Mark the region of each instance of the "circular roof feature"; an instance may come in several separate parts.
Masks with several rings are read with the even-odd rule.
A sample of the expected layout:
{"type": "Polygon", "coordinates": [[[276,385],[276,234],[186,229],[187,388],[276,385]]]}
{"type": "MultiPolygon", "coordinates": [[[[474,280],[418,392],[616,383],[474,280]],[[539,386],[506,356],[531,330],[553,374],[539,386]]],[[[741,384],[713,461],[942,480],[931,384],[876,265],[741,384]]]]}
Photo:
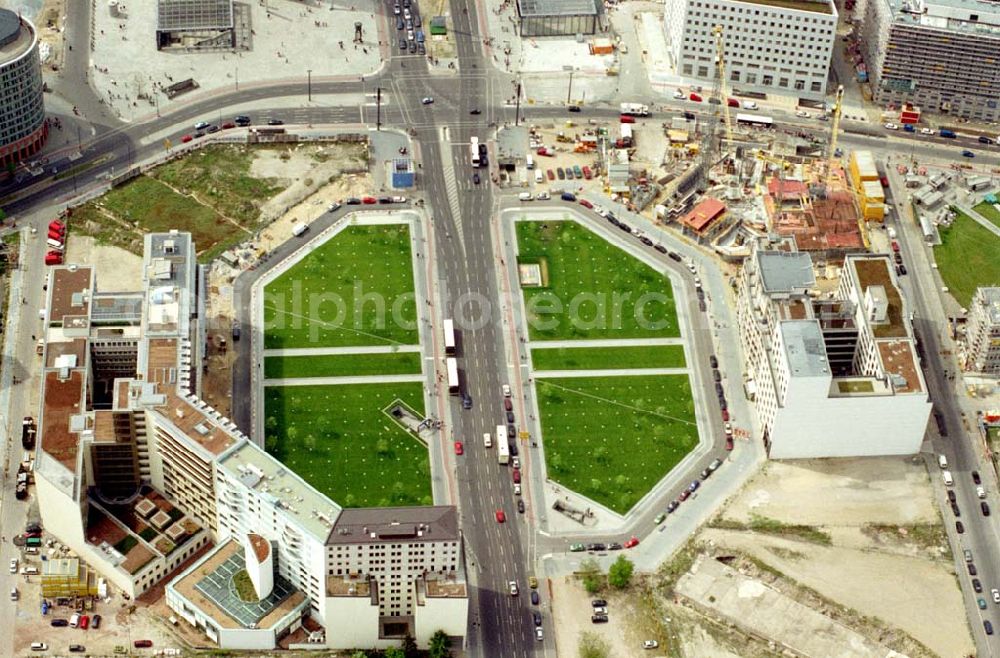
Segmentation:
{"type": "Polygon", "coordinates": [[[20,20],[18,15],[14,12],[7,9],[0,9],[0,47],[4,46],[16,40],[20,31],[20,20]]]}

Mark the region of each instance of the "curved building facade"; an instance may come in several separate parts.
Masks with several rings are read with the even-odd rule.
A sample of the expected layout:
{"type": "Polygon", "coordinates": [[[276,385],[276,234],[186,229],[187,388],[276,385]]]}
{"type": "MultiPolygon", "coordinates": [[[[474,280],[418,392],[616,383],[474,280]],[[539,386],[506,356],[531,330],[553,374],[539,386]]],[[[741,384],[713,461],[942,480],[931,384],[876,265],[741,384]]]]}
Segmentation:
{"type": "Polygon", "coordinates": [[[6,9],[0,9],[0,167],[6,169],[9,165],[30,157],[41,149],[48,135],[48,126],[45,116],[43,98],[43,87],[37,30],[29,21],[6,9]]]}

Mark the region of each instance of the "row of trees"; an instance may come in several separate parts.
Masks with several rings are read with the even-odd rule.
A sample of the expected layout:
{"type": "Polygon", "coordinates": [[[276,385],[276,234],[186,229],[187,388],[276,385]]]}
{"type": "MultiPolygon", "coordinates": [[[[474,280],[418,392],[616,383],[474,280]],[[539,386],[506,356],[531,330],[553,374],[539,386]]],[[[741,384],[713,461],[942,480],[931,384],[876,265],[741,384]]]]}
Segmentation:
{"type": "Polygon", "coordinates": [[[619,555],[609,569],[606,577],[602,574],[596,561],[592,559],[585,560],[581,565],[580,578],[588,594],[594,594],[601,590],[606,579],[607,584],[616,589],[622,590],[627,588],[631,583],[634,571],[634,565],[625,555],[619,555]]]}
{"type": "MultiPolygon", "coordinates": [[[[420,658],[425,654],[418,649],[415,639],[408,633],[404,638],[402,647],[391,647],[384,650],[356,651],[351,658],[420,658]]],[[[450,658],[451,654],[450,647],[450,639],[443,630],[438,630],[432,635],[426,655],[430,658],[450,658]]]]}

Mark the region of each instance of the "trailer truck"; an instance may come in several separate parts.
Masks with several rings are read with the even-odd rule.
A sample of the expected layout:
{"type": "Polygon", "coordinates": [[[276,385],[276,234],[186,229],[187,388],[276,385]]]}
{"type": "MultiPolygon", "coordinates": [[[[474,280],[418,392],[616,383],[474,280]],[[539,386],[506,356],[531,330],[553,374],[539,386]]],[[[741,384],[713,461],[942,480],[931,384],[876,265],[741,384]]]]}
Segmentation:
{"type": "Polygon", "coordinates": [[[651,115],[648,106],[636,103],[621,103],[620,108],[620,113],[623,115],[630,116],[647,117],[651,115]]]}

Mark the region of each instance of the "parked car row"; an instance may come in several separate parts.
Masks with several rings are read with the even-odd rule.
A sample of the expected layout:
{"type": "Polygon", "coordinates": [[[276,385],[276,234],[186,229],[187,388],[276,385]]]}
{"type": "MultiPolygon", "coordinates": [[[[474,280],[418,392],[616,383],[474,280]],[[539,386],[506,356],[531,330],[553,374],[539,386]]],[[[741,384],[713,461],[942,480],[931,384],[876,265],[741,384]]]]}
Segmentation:
{"type": "MultiPolygon", "coordinates": [[[[353,197],[346,198],[343,202],[344,205],[386,205],[400,203],[404,203],[408,200],[403,196],[383,196],[379,197],[369,196],[353,197]]],[[[329,208],[330,212],[337,209],[342,205],[341,204],[332,204],[329,208]]]]}

